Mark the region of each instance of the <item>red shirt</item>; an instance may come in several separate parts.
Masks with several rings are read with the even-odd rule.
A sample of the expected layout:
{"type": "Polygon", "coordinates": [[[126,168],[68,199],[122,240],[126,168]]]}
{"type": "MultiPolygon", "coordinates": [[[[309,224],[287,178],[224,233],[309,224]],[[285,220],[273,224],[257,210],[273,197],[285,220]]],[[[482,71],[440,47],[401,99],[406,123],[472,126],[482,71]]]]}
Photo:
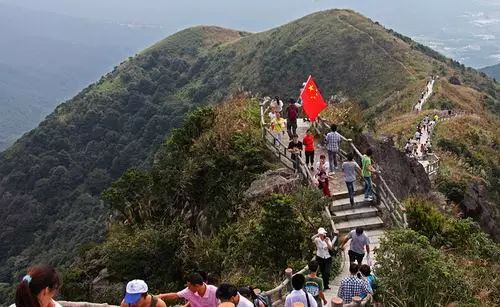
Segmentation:
{"type": "Polygon", "coordinates": [[[312,135],[306,135],[303,140],[303,143],[305,147],[305,151],[307,152],[311,152],[314,151],[314,136],[312,135]]]}

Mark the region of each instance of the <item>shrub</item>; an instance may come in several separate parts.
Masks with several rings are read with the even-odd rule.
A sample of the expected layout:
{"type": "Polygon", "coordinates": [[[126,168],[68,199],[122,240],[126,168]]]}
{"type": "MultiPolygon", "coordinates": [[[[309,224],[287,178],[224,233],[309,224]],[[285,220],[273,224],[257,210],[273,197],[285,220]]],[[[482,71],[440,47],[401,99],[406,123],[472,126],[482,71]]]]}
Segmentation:
{"type": "Polygon", "coordinates": [[[388,306],[430,306],[445,305],[452,302],[458,302],[465,305],[476,303],[471,290],[463,279],[461,269],[453,265],[446,256],[432,246],[427,238],[412,230],[407,229],[388,232],[382,240],[377,255],[377,275],[379,279],[380,293],[384,302],[388,306]]]}

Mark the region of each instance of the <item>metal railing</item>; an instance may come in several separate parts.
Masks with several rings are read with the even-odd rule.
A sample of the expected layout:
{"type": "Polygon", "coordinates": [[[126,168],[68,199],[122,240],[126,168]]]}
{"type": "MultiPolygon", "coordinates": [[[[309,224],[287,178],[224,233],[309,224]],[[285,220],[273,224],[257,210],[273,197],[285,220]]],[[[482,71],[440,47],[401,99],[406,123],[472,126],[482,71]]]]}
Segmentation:
{"type": "MultiPolygon", "coordinates": [[[[265,121],[266,102],[260,102],[260,112],[261,118],[260,123],[262,131],[262,136],[267,146],[278,158],[285,166],[297,172],[307,184],[316,188],[316,184],[310,171],[302,157],[296,156],[295,160],[291,158],[291,154],[288,149],[272,132],[265,121]],[[298,167],[294,168],[294,163],[296,163],[298,167]]],[[[291,291],[291,279],[293,275],[306,273],[308,270],[307,264],[304,268],[294,274],[291,267],[285,270],[286,279],[273,289],[260,293],[267,297],[273,306],[283,305],[286,294],[291,291]]],[[[338,239],[338,232],[336,228],[328,206],[325,206],[325,212],[327,217],[330,222],[330,226],[333,233],[332,244],[335,245],[338,239]]]]}
{"type": "MultiPolygon", "coordinates": [[[[377,175],[379,183],[372,183],[373,189],[377,202],[385,207],[388,211],[393,221],[399,226],[405,228],[407,227],[407,219],[405,209],[404,207],[391,190],[382,175],[377,175]]],[[[353,151],[360,160],[362,158],[362,154],[354,144],[352,140],[345,137],[340,134],[343,144],[347,144],[347,148],[341,148],[340,153],[345,159],[348,151],[353,151]]],[[[325,132],[330,130],[330,126],[325,119],[318,116],[316,128],[320,134],[324,134],[325,132]]]]}

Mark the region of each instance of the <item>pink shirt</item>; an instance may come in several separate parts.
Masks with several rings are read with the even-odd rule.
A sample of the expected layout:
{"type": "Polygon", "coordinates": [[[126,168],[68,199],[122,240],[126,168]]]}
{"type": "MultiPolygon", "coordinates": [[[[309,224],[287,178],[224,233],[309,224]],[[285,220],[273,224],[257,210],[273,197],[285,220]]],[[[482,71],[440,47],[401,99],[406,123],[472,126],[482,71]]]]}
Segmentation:
{"type": "Polygon", "coordinates": [[[197,292],[195,293],[192,292],[187,288],[177,293],[177,296],[183,298],[189,302],[192,307],[218,307],[218,300],[216,297],[216,293],[217,287],[210,285],[206,285],[206,290],[202,298],[197,292]]]}

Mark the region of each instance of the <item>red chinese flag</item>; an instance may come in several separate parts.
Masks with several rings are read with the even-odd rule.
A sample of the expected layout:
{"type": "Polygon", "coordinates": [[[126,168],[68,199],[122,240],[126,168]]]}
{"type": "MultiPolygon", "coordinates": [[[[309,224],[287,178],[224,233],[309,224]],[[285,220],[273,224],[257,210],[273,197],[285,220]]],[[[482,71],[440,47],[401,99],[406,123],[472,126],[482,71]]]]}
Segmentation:
{"type": "Polygon", "coordinates": [[[308,117],[311,121],[315,121],[315,120],[320,112],[327,107],[327,105],[324,100],[312,77],[313,76],[309,76],[305,86],[301,93],[300,97],[301,97],[303,103],[302,106],[304,111],[308,117]]]}

